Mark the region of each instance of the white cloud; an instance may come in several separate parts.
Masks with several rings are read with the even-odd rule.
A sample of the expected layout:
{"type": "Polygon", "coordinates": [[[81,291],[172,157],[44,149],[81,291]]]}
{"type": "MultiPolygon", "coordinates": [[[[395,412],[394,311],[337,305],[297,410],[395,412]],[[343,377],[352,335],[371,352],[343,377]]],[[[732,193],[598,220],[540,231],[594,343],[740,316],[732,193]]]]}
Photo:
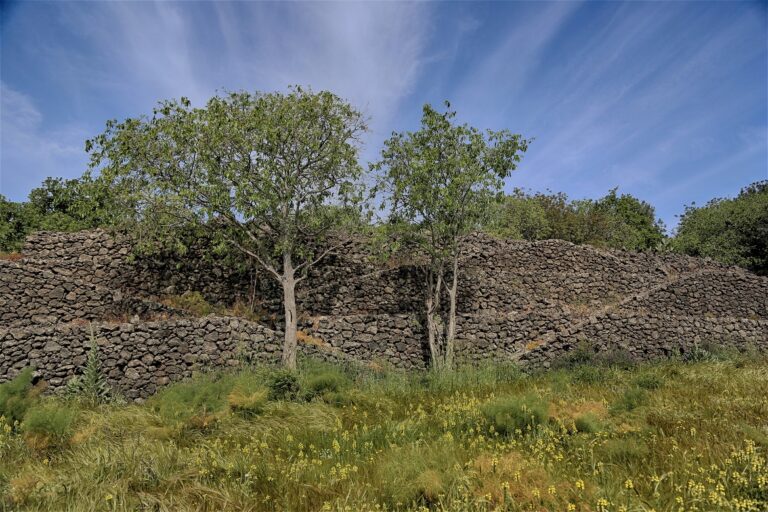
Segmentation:
{"type": "Polygon", "coordinates": [[[30,97],[0,82],[0,145],[2,152],[0,159],[0,193],[14,200],[23,200],[30,189],[30,183],[37,184],[48,176],[73,175],[80,174],[85,171],[87,160],[83,146],[86,134],[82,128],[75,126],[67,126],[53,131],[45,129],[43,116],[30,97]]]}

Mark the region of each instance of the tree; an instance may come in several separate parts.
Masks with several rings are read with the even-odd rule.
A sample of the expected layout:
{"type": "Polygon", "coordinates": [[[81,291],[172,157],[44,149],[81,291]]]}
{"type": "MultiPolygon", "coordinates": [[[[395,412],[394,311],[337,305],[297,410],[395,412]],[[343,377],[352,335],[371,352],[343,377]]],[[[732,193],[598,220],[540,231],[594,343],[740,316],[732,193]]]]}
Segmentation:
{"type": "Polygon", "coordinates": [[[428,104],[424,106],[420,130],[415,132],[395,133],[385,142],[380,161],[372,165],[372,169],[380,174],[377,188],[387,192],[383,205],[389,212],[388,228],[400,245],[427,258],[423,266],[426,289],[425,308],[431,363],[436,369],[449,368],[453,365],[460,250],[460,238],[478,227],[487,214],[492,203],[498,200],[503,182],[516,167],[529,141],[506,130],[483,132],[467,125],[458,125],[453,122],[455,115],[446,101],[446,112],[440,113],[428,104]],[[446,320],[440,298],[445,291],[448,297],[448,311],[446,320]]]}
{"type": "Polygon", "coordinates": [[[25,237],[31,231],[31,220],[22,203],[13,202],[8,200],[2,195],[0,195],[0,251],[11,252],[20,250],[24,242],[25,237]]]}
{"type": "Polygon", "coordinates": [[[0,196],[0,250],[10,251],[20,249],[27,235],[36,230],[57,231],[73,231],[108,226],[116,216],[117,208],[113,191],[86,173],[79,179],[46,178],[42,184],[31,191],[26,202],[14,203],[0,196]]]}
{"type": "Polygon", "coordinates": [[[617,195],[617,189],[613,189],[605,196],[596,200],[590,199],[571,200],[563,193],[543,193],[527,194],[517,188],[511,195],[506,196],[501,204],[494,210],[486,227],[491,232],[504,237],[525,239],[531,241],[552,238],[565,240],[578,244],[589,244],[597,246],[633,250],[655,249],[664,239],[664,224],[655,218],[655,210],[650,204],[627,194],[617,195]]]}
{"type": "Polygon", "coordinates": [[[285,317],[285,337],[281,362],[290,369],[296,366],[297,324],[296,286],[307,277],[308,270],[338,245],[328,241],[347,213],[357,211],[361,194],[357,183],[362,173],[357,161],[360,135],[367,129],[364,118],[357,110],[334,94],[293,87],[286,93],[259,93],[237,92],[211,98],[203,108],[192,108],[187,98],[161,102],[150,118],[128,119],[121,123],[110,121],[105,132],[86,144],[92,155],[92,168],[100,168],[103,179],[120,188],[130,204],[136,205],[126,225],[150,247],[177,243],[180,227],[192,225],[211,230],[217,242],[242,253],[252,264],[263,268],[281,285],[285,317]]]}
{"type": "Polygon", "coordinates": [[[654,249],[664,240],[664,224],[655,217],[655,209],[648,203],[628,194],[617,195],[617,188],[613,188],[606,196],[594,202],[594,209],[608,219],[606,223],[611,229],[603,234],[611,247],[635,250],[654,249]]]}
{"type": "Polygon", "coordinates": [[[510,194],[505,196],[493,209],[489,217],[489,222],[487,228],[491,233],[504,238],[528,240],[532,241],[550,238],[552,232],[544,207],[537,197],[526,194],[523,190],[517,188],[510,194]]]}
{"type": "Polygon", "coordinates": [[[762,275],[768,275],[768,181],[756,182],[741,190],[736,198],[714,198],[703,207],[687,206],[681,218],[672,243],[673,250],[695,256],[710,257],[723,263],[742,266],[762,275]]]}

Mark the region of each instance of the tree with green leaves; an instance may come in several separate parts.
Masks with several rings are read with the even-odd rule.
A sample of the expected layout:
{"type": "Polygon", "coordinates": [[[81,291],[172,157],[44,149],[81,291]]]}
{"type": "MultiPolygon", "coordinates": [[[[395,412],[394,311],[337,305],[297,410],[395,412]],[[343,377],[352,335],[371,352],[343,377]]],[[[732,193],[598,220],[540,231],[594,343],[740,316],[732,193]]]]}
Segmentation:
{"type": "Polygon", "coordinates": [[[20,249],[27,235],[34,231],[74,231],[109,226],[116,217],[116,204],[113,191],[98,180],[92,179],[89,173],[85,173],[80,179],[46,178],[41,185],[31,191],[26,202],[12,202],[0,195],[0,251],[14,251],[20,249]]]}
{"type": "Polygon", "coordinates": [[[177,236],[188,225],[211,229],[217,243],[243,254],[253,265],[261,267],[281,285],[285,317],[285,334],[282,361],[287,368],[296,367],[297,321],[296,286],[307,277],[309,269],[338,246],[332,234],[342,228],[346,217],[356,217],[362,196],[359,185],[361,170],[357,160],[360,137],[367,128],[362,113],[332,93],[294,87],[285,93],[237,92],[211,98],[203,108],[194,108],[186,98],[161,102],[151,116],[108,122],[106,131],[86,144],[92,156],[91,167],[100,170],[102,179],[119,188],[130,204],[136,205],[126,225],[147,245],[156,248],[179,243],[177,236]]]}
{"type": "Polygon", "coordinates": [[[710,257],[723,263],[742,266],[762,275],[768,275],[768,181],[760,181],[743,188],[736,198],[715,198],[702,207],[686,206],[672,243],[673,250],[694,256],[710,257]]]}
{"type": "Polygon", "coordinates": [[[424,106],[420,130],[413,132],[395,133],[385,142],[380,161],[372,165],[372,170],[380,174],[377,189],[385,192],[383,208],[389,211],[388,229],[396,245],[407,248],[425,259],[423,266],[425,283],[425,310],[431,365],[438,370],[453,367],[461,238],[477,228],[485,219],[491,205],[500,198],[503,182],[516,167],[529,142],[520,135],[504,130],[483,132],[471,126],[454,123],[455,113],[446,101],[446,111],[441,113],[428,104],[424,106]],[[448,298],[447,313],[441,302],[444,292],[448,298]]]}
{"type": "Polygon", "coordinates": [[[495,207],[485,228],[498,236],[528,240],[561,239],[575,243],[630,250],[641,250],[656,249],[664,239],[664,224],[655,217],[655,210],[650,204],[629,194],[618,194],[616,189],[612,189],[603,198],[570,200],[565,193],[538,193],[532,194],[516,189],[495,207]]]}

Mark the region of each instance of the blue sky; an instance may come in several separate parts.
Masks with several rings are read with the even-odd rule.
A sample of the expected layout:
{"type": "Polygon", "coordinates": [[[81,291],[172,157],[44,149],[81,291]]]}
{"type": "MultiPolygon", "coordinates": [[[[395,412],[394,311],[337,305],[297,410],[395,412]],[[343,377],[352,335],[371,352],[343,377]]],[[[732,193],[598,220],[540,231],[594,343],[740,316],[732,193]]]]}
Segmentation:
{"type": "Polygon", "coordinates": [[[0,193],[20,201],[47,176],[79,177],[88,165],[83,141],[102,131],[106,120],[149,113],[157,100],[185,95],[199,105],[218,90],[281,90],[291,83],[335,91],[369,114],[372,128],[361,157],[365,161],[375,158],[390,131],[417,128],[422,104],[450,100],[462,120],[482,128],[506,128],[536,139],[507,186],[566,192],[571,197],[598,197],[613,186],[651,202],[668,226],[674,225],[683,205],[736,194],[741,187],[768,176],[768,2],[656,2],[364,3],[40,2],[2,3],[0,80],[2,84],[0,193]]]}

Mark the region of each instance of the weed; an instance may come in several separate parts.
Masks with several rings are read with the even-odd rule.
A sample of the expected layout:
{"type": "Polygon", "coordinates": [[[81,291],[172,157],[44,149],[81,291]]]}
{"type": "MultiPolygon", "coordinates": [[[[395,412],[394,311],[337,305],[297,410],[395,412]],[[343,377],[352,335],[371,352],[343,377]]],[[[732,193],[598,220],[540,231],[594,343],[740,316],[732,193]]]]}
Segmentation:
{"type": "Polygon", "coordinates": [[[107,382],[101,371],[99,349],[91,326],[90,345],[85,366],[82,375],[71,378],[67,383],[65,390],[65,395],[71,398],[82,402],[88,405],[93,406],[117,400],[116,396],[107,382]]]}
{"type": "Polygon", "coordinates": [[[27,410],[33,403],[35,394],[32,383],[34,371],[32,367],[27,367],[20,372],[15,378],[8,382],[0,384],[0,416],[4,417],[12,424],[22,420],[27,410]]]}
{"type": "Polygon", "coordinates": [[[575,418],[574,423],[577,431],[583,433],[587,433],[592,434],[601,431],[601,426],[599,418],[594,414],[590,413],[586,413],[575,418]]]}
{"type": "Polygon", "coordinates": [[[269,391],[266,389],[260,389],[252,393],[248,393],[236,388],[227,397],[227,402],[231,411],[243,417],[252,417],[262,413],[267,402],[269,391]]]}
{"type": "Polygon", "coordinates": [[[508,435],[530,431],[535,427],[545,422],[547,418],[547,410],[545,404],[534,397],[521,398],[517,397],[503,397],[492,400],[481,407],[481,411],[487,422],[500,434],[508,435]]]}
{"type": "Polygon", "coordinates": [[[619,399],[613,405],[612,410],[615,412],[622,412],[624,411],[629,412],[645,404],[647,400],[647,393],[645,390],[638,387],[631,387],[625,391],[619,399]]]}
{"type": "Polygon", "coordinates": [[[633,384],[638,387],[647,390],[655,390],[660,388],[664,383],[664,379],[658,375],[649,373],[645,373],[638,376],[633,379],[633,384]]]}
{"type": "Polygon", "coordinates": [[[348,384],[347,378],[339,372],[327,371],[311,377],[305,383],[304,399],[309,400],[327,393],[337,393],[348,384]]]}
{"type": "Polygon", "coordinates": [[[294,372],[287,370],[278,370],[271,375],[268,382],[270,400],[295,400],[298,396],[300,389],[299,381],[294,372]]]}
{"type": "Polygon", "coordinates": [[[33,406],[26,412],[22,425],[22,430],[25,434],[25,438],[32,448],[40,450],[45,449],[51,446],[64,444],[71,434],[73,422],[75,418],[75,411],[65,404],[59,404],[55,402],[49,402],[33,406]]]}

